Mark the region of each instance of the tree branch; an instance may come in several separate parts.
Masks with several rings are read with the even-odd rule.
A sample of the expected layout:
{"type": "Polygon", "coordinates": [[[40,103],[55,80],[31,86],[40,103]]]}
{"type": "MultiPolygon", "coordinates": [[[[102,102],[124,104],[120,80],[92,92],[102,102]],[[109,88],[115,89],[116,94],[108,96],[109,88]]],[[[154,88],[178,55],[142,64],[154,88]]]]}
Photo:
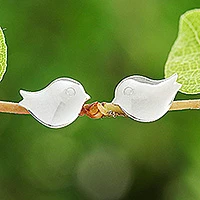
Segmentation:
{"type": "Polygon", "coordinates": [[[21,114],[31,114],[23,107],[22,107],[17,103],[10,102],[0,101],[0,112],[4,113],[8,113],[21,114]]]}
{"type": "Polygon", "coordinates": [[[171,107],[170,108],[171,111],[176,110],[180,110],[195,109],[200,109],[200,99],[196,99],[198,100],[185,100],[175,101],[173,102],[171,107]]]}
{"type": "MultiPolygon", "coordinates": [[[[81,111],[79,115],[81,116],[86,115],[91,118],[96,118],[96,119],[104,117],[111,117],[122,116],[126,116],[126,114],[122,111],[120,107],[111,103],[107,103],[105,102],[101,103],[97,102],[95,102],[91,104],[86,104],[83,106],[81,111]]],[[[17,103],[10,102],[0,101],[0,112],[4,113],[23,114],[31,114],[25,108],[21,106],[17,103]]],[[[172,104],[172,105],[169,110],[171,111],[178,110],[196,109],[200,109],[200,99],[196,100],[186,100],[174,101],[172,104]]]]}

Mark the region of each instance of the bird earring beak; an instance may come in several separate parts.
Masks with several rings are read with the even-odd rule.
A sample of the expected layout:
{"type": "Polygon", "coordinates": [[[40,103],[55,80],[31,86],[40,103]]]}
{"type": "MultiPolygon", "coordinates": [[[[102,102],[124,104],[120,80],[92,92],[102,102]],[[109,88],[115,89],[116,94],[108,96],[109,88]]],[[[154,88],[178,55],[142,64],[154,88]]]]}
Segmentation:
{"type": "Polygon", "coordinates": [[[90,95],[86,94],[86,100],[87,102],[90,98],[91,99],[90,95]]]}
{"type": "Polygon", "coordinates": [[[51,128],[60,128],[66,126],[70,124],[77,119],[85,102],[91,98],[85,91],[82,85],[78,81],[68,78],[60,78],[55,80],[42,90],[34,92],[31,92],[20,90],[20,93],[23,98],[23,100],[19,102],[19,105],[26,108],[34,118],[44,125],[51,128]]]}

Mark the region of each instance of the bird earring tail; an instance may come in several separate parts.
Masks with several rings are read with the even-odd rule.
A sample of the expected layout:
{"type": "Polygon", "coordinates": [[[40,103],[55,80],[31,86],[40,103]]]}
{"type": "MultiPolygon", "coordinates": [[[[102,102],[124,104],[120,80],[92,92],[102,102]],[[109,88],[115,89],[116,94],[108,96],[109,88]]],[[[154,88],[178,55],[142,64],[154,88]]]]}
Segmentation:
{"type": "Polygon", "coordinates": [[[60,128],[68,125],[75,121],[81,111],[82,107],[86,101],[90,99],[90,97],[85,91],[82,85],[78,81],[68,78],[59,78],[50,83],[47,87],[39,91],[34,92],[30,92],[22,90],[20,90],[20,93],[23,98],[23,100],[19,102],[19,105],[27,109],[34,118],[44,125],[51,128],[60,128]]]}
{"type": "Polygon", "coordinates": [[[128,77],[122,80],[117,86],[115,90],[115,96],[112,103],[119,106],[127,116],[137,121],[144,122],[150,122],[155,121],[162,117],[169,109],[177,93],[182,85],[176,82],[178,77],[176,73],[170,77],[166,79],[158,80],[154,80],[141,76],[136,75],[128,77]]]}

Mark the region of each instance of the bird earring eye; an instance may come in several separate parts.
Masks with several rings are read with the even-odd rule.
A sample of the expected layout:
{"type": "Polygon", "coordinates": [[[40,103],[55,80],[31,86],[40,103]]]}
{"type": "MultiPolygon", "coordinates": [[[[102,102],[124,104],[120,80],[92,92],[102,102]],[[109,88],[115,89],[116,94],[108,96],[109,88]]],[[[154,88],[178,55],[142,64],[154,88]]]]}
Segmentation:
{"type": "Polygon", "coordinates": [[[65,94],[69,96],[70,97],[72,97],[76,95],[76,90],[74,88],[70,87],[66,89],[65,90],[65,94]]]}
{"type": "Polygon", "coordinates": [[[21,90],[20,93],[23,98],[24,99],[18,103],[27,109],[33,117],[37,119],[39,122],[48,127],[55,128],[60,128],[66,126],[70,124],[78,117],[85,102],[89,99],[89,95],[85,91],[82,85],[78,82],[72,79],[68,78],[61,78],[57,79],[51,83],[45,88],[39,91],[35,92],[29,92],[21,90]],[[73,97],[73,102],[69,100],[73,97]]]}
{"type": "Polygon", "coordinates": [[[126,87],[123,91],[124,95],[125,95],[129,96],[133,94],[134,91],[132,87],[126,87]]]}

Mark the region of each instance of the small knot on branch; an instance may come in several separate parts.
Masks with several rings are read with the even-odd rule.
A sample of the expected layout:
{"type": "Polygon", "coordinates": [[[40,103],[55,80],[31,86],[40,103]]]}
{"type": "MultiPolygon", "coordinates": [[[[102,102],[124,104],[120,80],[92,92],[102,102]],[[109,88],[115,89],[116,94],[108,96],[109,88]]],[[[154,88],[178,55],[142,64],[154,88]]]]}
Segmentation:
{"type": "Polygon", "coordinates": [[[104,116],[100,111],[97,105],[99,104],[99,102],[95,102],[91,104],[84,104],[80,113],[79,116],[87,115],[88,117],[98,119],[103,117],[104,116]]]}
{"type": "Polygon", "coordinates": [[[91,104],[86,104],[83,106],[81,111],[79,115],[81,116],[86,115],[91,118],[96,119],[102,118],[105,117],[111,117],[122,116],[126,116],[124,112],[122,111],[120,107],[111,103],[107,103],[103,102],[104,103],[95,102],[91,104]]]}

